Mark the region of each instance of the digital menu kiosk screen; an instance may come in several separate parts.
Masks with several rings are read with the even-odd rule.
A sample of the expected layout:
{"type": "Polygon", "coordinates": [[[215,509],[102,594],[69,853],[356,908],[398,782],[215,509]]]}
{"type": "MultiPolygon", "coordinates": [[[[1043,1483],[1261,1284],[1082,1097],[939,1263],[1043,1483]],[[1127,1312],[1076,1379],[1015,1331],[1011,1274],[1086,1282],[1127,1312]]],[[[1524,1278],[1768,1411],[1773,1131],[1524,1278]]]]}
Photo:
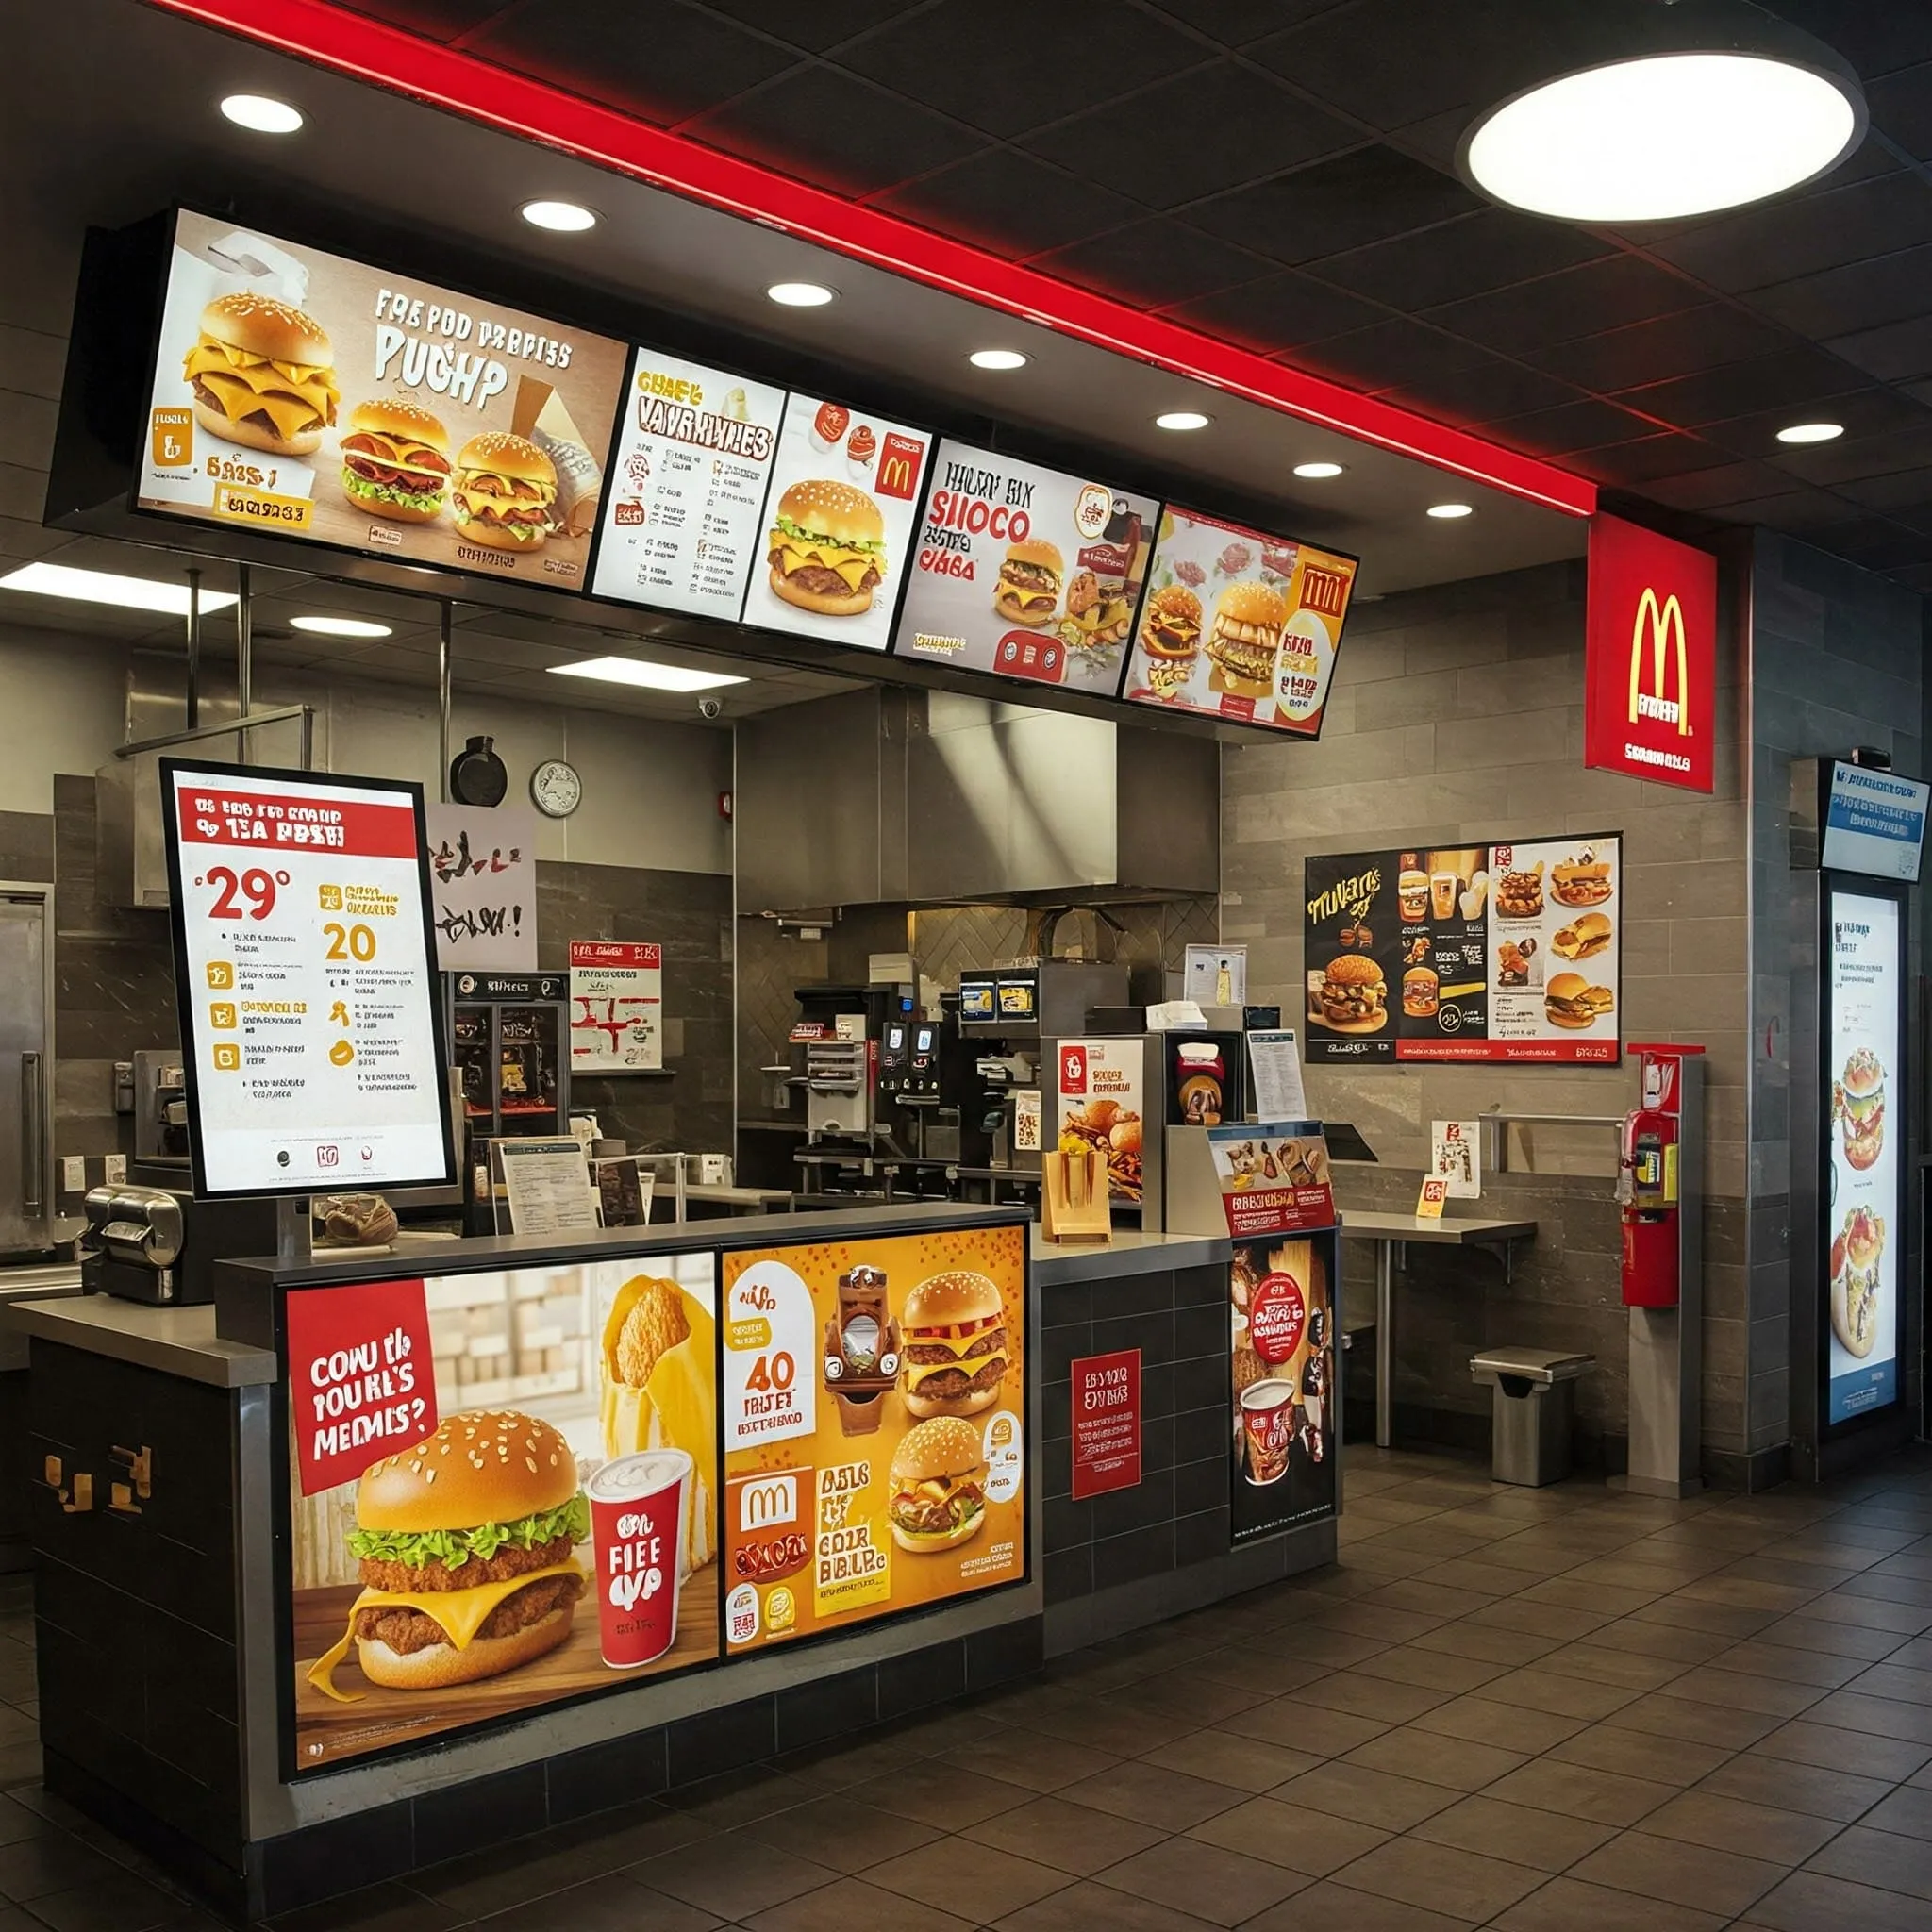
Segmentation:
{"type": "Polygon", "coordinates": [[[1115,692],[1143,582],[1157,504],[1097,481],[947,441],[936,452],[892,647],[897,656],[1109,695],[1115,692]]]}
{"type": "Polygon", "coordinates": [[[1006,1226],[730,1252],[724,1259],[724,1633],[727,1657],[837,1631],[1023,1579],[1026,1573],[1025,1230],[1006,1226]]]}
{"type": "Polygon", "coordinates": [[[1900,1108],[1903,927],[1901,904],[1890,895],[1827,887],[1826,930],[1829,1014],[1825,1074],[1829,1097],[1824,1170],[1825,1300],[1828,1313],[1827,1424],[1839,1424],[1891,1404],[1899,1396],[1900,1253],[1903,1246],[1900,1108]]]}
{"type": "Polygon", "coordinates": [[[1146,597],[1123,686],[1123,695],[1134,702],[1198,711],[1310,738],[1319,735],[1357,565],[1356,559],[1171,507],[1161,516],[1146,597]]]}
{"type": "Polygon", "coordinates": [[[396,558],[575,590],[582,588],[603,483],[600,468],[624,377],[625,347],[598,335],[186,210],[176,216],[148,421],[135,494],[142,508],[396,558]]]}

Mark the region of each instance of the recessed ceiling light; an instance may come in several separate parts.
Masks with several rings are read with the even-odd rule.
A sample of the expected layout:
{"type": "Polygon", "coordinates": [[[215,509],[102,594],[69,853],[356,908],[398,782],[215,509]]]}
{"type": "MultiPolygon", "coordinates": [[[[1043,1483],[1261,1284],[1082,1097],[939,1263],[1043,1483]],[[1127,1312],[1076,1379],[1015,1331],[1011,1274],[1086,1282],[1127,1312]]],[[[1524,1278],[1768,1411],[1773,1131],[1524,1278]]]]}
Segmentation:
{"type": "MultiPolygon", "coordinates": [[[[189,586],[184,582],[151,580],[45,562],[33,562],[0,578],[0,588],[167,615],[184,616],[189,610],[189,586]]],[[[202,589],[198,608],[204,612],[230,607],[237,602],[235,593],[202,589]]]]}
{"type": "Polygon", "coordinates": [[[1030,358],[1023,353],[1014,350],[994,348],[974,352],[968,358],[973,365],[983,370],[995,371],[1011,371],[1025,366],[1030,358]]]}
{"type": "Polygon", "coordinates": [[[1159,414],[1155,419],[1156,425],[1165,430],[1182,432],[1198,430],[1207,427],[1212,419],[1208,414],[1191,410],[1176,410],[1159,414]]]}
{"type": "MultiPolygon", "coordinates": [[[[1808,37],[1778,35],[1774,22],[1762,51],[1709,47],[1654,52],[1559,75],[1493,108],[1464,140],[1460,158],[1471,179],[1495,200],[1533,213],[1585,223],[1627,224],[1681,218],[1757,202],[1822,175],[1844,158],[1864,134],[1865,104],[1857,84],[1834,55],[1808,37]]],[[[1651,8],[1657,37],[1680,31],[1666,8],[1651,8]]]]}
{"type": "Polygon", "coordinates": [[[667,692],[687,693],[748,682],[747,677],[611,656],[547,668],[555,675],[571,675],[667,692]]]}
{"type": "Polygon", "coordinates": [[[248,93],[237,93],[225,97],[220,104],[220,111],[232,123],[255,132],[278,135],[291,134],[300,130],[305,124],[305,116],[292,105],[269,96],[248,93]]]}
{"type": "Polygon", "coordinates": [[[1812,422],[1793,425],[1776,432],[1776,440],[1786,444],[1809,444],[1833,441],[1843,434],[1843,425],[1830,422],[1812,422]]]}
{"type": "Polygon", "coordinates": [[[524,204],[521,209],[522,217],[531,225],[547,231],[562,233],[581,233],[596,225],[597,216],[591,209],[570,201],[541,199],[524,204]]]}
{"type": "Polygon", "coordinates": [[[378,639],[393,635],[391,626],[371,621],[322,615],[302,615],[290,619],[291,626],[299,631],[336,637],[364,639],[378,639]]]}
{"type": "Polygon", "coordinates": [[[1345,466],[1334,461],[1311,461],[1294,465],[1293,474],[1298,477],[1314,480],[1329,479],[1343,474],[1345,466]]]}
{"type": "Polygon", "coordinates": [[[765,292],[774,303],[791,308],[815,308],[828,305],[836,299],[836,291],[820,284],[798,281],[785,281],[770,285],[765,292]]]}
{"type": "Polygon", "coordinates": [[[1426,515],[1437,520],[1455,520],[1468,517],[1474,513],[1473,506],[1459,502],[1443,502],[1427,507],[1426,515]]]}

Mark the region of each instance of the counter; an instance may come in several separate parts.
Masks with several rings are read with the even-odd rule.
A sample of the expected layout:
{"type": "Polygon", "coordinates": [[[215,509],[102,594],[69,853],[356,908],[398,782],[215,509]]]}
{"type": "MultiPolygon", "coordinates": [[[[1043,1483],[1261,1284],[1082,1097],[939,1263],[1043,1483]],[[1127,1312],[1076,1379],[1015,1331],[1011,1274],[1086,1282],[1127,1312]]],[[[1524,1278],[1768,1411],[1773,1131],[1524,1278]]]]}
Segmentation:
{"type": "MultiPolygon", "coordinates": [[[[158,1310],[118,1302],[27,1303],[11,1317],[31,1347],[29,1468],[62,1478],[30,1485],[39,1587],[41,1707],[47,1782],[235,1914],[260,1916],[875,1724],[1038,1668],[1042,1659],[1333,1558],[1333,1519],[1238,1549],[1229,1544],[1227,1241],[1130,1235],[1103,1249],[1050,1249],[1013,1210],[932,1203],[604,1232],[573,1241],[469,1241],[425,1259],[225,1263],[215,1309],[158,1310]],[[639,1671],[609,1670],[608,1607],[591,1588],[558,1648],[449,1689],[391,1690],[358,1644],[331,1667],[321,1652],[361,1614],[341,1539],[358,1521],[356,1485],[310,1459],[346,1453],[349,1438],[321,1418],[322,1323],[344,1324],[335,1357],[357,1362],[356,1323],[378,1307],[376,1376],[429,1355],[441,1415],[469,1427],[500,1404],[529,1430],[556,1426],[592,1469],[615,1446],[679,1445],[691,1382],[652,1366],[640,1394],[612,1371],[641,1296],[692,1296],[688,1336],[708,1346],[722,1457],[686,1477],[705,1504],[674,1523],[703,1538],[659,1647],[639,1671]],[[997,1285],[1004,1310],[955,1324],[991,1341],[980,1356],[997,1390],[971,1418],[985,1445],[983,1524],[945,1551],[888,1545],[885,1514],[842,1532],[844,1491],[863,1489],[914,1426],[896,1382],[881,1399],[885,1424],[837,1396],[817,1359],[816,1432],[795,1446],[732,1446],[772,1411],[780,1351],[841,1347],[816,1321],[840,1274],[864,1285],[877,1267],[895,1324],[910,1326],[914,1290],[973,1266],[997,1285]],[[1071,1363],[1115,1347],[1141,1351],[1141,1480],[1082,1502],[1071,1496],[1071,1363]],[[786,1468],[806,1468],[801,1569],[767,1583],[786,1468]],[[125,1486],[125,1507],[69,1508],[77,1470],[125,1486]],[[553,1335],[575,1294],[589,1322],[556,1365],[553,1335]],[[459,1357],[454,1337],[492,1352],[502,1297],[508,1353],[459,1357]],[[791,1278],[814,1314],[808,1329],[787,1328],[791,1278]],[[604,1382],[569,1391],[569,1359],[594,1360],[604,1382]],[[430,1325],[421,1351],[406,1345],[418,1308],[430,1325]]],[[[604,1574],[610,1518],[582,1546],[604,1574]]]]}

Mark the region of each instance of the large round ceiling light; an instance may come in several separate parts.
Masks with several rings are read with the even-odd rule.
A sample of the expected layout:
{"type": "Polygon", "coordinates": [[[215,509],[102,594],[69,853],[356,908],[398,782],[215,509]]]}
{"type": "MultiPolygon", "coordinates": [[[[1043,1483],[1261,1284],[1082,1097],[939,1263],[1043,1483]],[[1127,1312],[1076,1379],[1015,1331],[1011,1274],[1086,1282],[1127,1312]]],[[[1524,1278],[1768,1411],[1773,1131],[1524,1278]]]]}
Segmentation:
{"type": "Polygon", "coordinates": [[[1491,109],[1463,140],[1460,160],[1474,183],[1497,202],[1527,212],[1582,223],[1618,225],[1684,218],[1757,202],[1819,176],[1838,164],[1863,138],[1866,107],[1857,83],[1821,50],[1819,66],[1768,53],[1704,50],[1652,54],[1573,72],[1536,86],[1491,109]]]}

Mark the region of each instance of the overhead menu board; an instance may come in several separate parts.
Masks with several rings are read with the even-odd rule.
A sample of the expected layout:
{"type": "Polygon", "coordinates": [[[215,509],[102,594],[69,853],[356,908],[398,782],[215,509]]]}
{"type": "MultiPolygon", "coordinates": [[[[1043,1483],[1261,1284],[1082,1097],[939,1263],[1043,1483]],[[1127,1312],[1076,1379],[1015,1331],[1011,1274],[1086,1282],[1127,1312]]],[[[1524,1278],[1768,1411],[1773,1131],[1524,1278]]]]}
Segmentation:
{"type": "Polygon", "coordinates": [[[1308,738],[1319,735],[1357,570],[1356,559],[1171,507],[1162,515],[1142,611],[1122,692],[1131,701],[1202,711],[1308,738]]]}
{"type": "Polygon", "coordinates": [[[176,987],[197,1195],[306,1194],[318,1188],[450,1183],[456,1174],[436,1004],[421,788],[413,784],[162,759],[161,772],[176,987]]]}
{"type": "Polygon", "coordinates": [[[1311,857],[1306,864],[1305,953],[1307,1059],[1321,1061],[1440,1060],[1602,1064],[1620,1059],[1620,967],[1623,925],[1621,839],[1605,836],[1311,857]]]}
{"type": "Polygon", "coordinates": [[[598,596],[733,622],[740,619],[751,573],[759,564],[763,512],[785,402],[784,390],[642,347],[635,353],[618,425],[593,587],[598,596]]]}
{"type": "Polygon", "coordinates": [[[836,644],[884,652],[891,641],[891,614],[909,558],[930,435],[831,401],[792,392],[786,404],[764,523],[763,547],[752,572],[743,609],[746,624],[836,644]]]}
{"type": "Polygon", "coordinates": [[[620,343],[518,309],[238,227],[234,223],[183,210],[176,218],[137,498],[141,508],[397,558],[580,590],[626,352],[620,343]]]}
{"type": "Polygon", "coordinates": [[[1117,491],[1101,482],[952,441],[942,441],[936,452],[892,649],[909,658],[1110,695],[1118,689],[1124,654],[1143,584],[1157,506],[1154,500],[1117,491]]]}

